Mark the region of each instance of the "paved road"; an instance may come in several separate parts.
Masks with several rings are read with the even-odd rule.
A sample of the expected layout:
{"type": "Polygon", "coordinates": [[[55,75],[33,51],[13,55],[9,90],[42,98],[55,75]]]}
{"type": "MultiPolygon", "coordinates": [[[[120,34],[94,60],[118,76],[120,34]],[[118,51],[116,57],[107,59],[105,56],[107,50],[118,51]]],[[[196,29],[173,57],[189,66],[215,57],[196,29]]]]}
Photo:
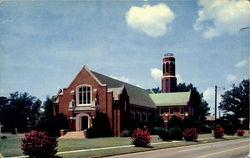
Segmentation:
{"type": "Polygon", "coordinates": [[[114,156],[111,158],[131,158],[129,157],[136,158],[244,158],[248,157],[249,151],[249,139],[247,138],[245,139],[241,139],[226,141],[212,143],[195,145],[189,146],[181,147],[151,151],[138,153],[128,154],[124,155],[114,156]]]}

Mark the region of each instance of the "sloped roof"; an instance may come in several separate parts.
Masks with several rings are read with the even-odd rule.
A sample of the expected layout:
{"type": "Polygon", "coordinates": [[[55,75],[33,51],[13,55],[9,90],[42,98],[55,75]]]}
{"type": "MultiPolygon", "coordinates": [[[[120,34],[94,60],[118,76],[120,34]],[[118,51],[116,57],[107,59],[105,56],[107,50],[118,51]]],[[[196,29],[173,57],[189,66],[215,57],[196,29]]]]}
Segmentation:
{"type": "Polygon", "coordinates": [[[149,94],[151,98],[154,102],[156,106],[173,106],[184,105],[188,105],[188,103],[190,100],[191,91],[187,92],[177,92],[167,93],[163,93],[149,94]]]}
{"type": "Polygon", "coordinates": [[[139,87],[123,82],[112,78],[98,73],[93,71],[91,71],[94,75],[102,84],[106,84],[108,88],[108,89],[113,88],[118,88],[123,86],[125,87],[129,97],[130,104],[152,108],[156,108],[156,107],[153,101],[149,95],[151,92],[148,91],[139,87]]]}

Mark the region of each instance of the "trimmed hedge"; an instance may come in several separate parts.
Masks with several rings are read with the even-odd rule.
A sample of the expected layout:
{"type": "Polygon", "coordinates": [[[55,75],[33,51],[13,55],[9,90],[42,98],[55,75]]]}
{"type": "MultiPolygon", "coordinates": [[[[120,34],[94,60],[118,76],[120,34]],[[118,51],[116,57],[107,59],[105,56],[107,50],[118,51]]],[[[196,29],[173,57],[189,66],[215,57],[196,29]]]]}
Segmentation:
{"type": "Polygon", "coordinates": [[[167,130],[163,130],[159,131],[159,134],[158,134],[160,138],[164,141],[168,141],[171,140],[171,136],[169,131],[167,130]]]}
{"type": "Polygon", "coordinates": [[[172,140],[182,140],[182,129],[177,127],[174,127],[170,129],[169,132],[171,139],[172,140]]]}

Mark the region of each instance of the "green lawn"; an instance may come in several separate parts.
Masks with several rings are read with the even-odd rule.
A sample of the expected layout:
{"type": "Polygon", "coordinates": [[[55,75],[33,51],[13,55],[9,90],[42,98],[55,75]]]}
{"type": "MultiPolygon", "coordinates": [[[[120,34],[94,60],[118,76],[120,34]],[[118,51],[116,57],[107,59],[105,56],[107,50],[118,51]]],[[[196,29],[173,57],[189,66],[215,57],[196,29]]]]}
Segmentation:
{"type": "MultiPolygon", "coordinates": [[[[104,138],[86,139],[57,139],[58,141],[58,152],[77,150],[108,147],[118,146],[131,145],[131,138],[127,137],[128,138],[121,137],[115,138],[117,137],[112,137],[108,138],[104,138]]],[[[151,148],[130,147],[122,148],[110,149],[94,151],[88,151],[76,153],[59,154],[59,156],[66,158],[77,158],[93,156],[100,156],[110,154],[114,154],[128,152],[133,152],[137,151],[150,150],[158,148],[184,145],[195,144],[198,142],[188,142],[182,141],[180,142],[175,142],[159,144],[153,144],[151,148]]],[[[5,134],[8,138],[6,139],[0,139],[0,153],[4,156],[19,156],[24,154],[22,154],[21,145],[21,138],[24,136],[21,134],[17,135],[5,134]]],[[[199,142],[206,142],[217,141],[219,140],[215,140],[211,134],[203,134],[199,135],[199,142]]],[[[157,137],[159,136],[152,136],[152,143],[158,143],[163,142],[157,137]]],[[[226,136],[223,138],[228,139],[234,139],[239,138],[241,137],[235,136],[226,136]]]]}

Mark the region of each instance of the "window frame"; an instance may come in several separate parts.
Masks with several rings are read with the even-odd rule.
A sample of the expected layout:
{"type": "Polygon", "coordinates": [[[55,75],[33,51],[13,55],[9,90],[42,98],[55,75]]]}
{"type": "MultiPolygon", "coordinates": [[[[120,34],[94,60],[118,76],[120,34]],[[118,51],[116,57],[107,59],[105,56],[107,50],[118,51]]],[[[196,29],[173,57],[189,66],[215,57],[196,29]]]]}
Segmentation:
{"type": "Polygon", "coordinates": [[[174,115],[174,107],[169,107],[169,115],[174,115]],[[171,109],[173,109],[173,113],[171,113],[171,109]]]}
{"type": "MultiPolygon", "coordinates": [[[[80,84],[82,85],[78,85],[76,88],[76,106],[88,106],[92,105],[92,86],[88,84],[80,84]],[[89,93],[90,91],[90,99],[89,103],[87,103],[88,99],[88,96],[86,92],[86,103],[82,103],[80,105],[79,100],[79,95],[80,97],[79,89],[82,88],[85,87],[87,88],[88,86],[90,89],[89,93]]],[[[84,93],[83,91],[82,93],[84,93]]],[[[81,101],[83,102],[83,100],[81,101]]]]}
{"type": "Polygon", "coordinates": [[[179,110],[180,115],[184,115],[185,114],[184,107],[180,107],[179,110]],[[183,113],[181,113],[181,109],[183,109],[183,113]]]}

